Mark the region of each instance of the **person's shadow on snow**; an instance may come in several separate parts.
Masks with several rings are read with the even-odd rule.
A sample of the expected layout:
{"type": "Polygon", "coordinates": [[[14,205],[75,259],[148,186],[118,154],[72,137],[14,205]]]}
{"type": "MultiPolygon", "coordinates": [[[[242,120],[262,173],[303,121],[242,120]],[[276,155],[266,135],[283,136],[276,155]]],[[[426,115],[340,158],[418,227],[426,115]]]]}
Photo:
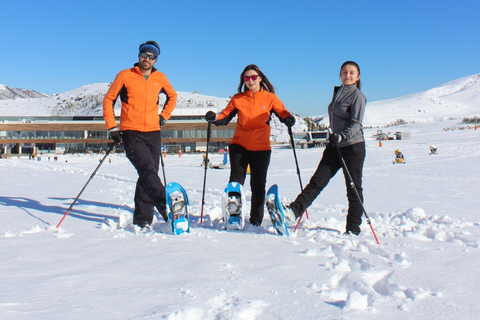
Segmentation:
{"type": "MultiPolygon", "coordinates": [[[[32,217],[46,225],[53,225],[38,216],[32,211],[39,211],[56,214],[63,216],[67,211],[69,207],[73,202],[74,198],[47,198],[64,202],[62,205],[55,206],[43,204],[39,201],[23,197],[4,197],[0,196],[0,206],[15,207],[22,210],[32,217]]],[[[113,210],[119,209],[131,212],[133,215],[133,210],[129,206],[123,205],[118,205],[107,203],[78,199],[68,216],[70,217],[95,222],[102,222],[106,219],[114,219],[118,221],[119,217],[114,215],[99,214],[85,208],[81,209],[80,207],[89,206],[105,208],[109,208],[113,210]]]]}

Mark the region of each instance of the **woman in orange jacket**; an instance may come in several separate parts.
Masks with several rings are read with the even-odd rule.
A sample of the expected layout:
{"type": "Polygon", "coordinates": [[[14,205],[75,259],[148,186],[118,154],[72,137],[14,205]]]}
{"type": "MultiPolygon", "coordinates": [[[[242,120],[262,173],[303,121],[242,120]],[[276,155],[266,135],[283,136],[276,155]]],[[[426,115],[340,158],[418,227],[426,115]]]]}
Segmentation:
{"type": "Polygon", "coordinates": [[[275,94],[275,89],[268,79],[256,65],[251,64],[244,69],[240,76],[240,83],[238,87],[238,93],[234,95],[224,110],[219,114],[209,111],[205,116],[207,121],[212,121],[216,126],[226,125],[236,116],[238,117],[234,135],[229,147],[229,153],[231,165],[231,169],[229,182],[237,182],[243,185],[245,180],[248,165],[250,165],[250,183],[252,195],[251,202],[250,223],[255,226],[259,226],[263,220],[264,212],[266,178],[271,155],[270,136],[271,131],[270,122],[271,116],[274,112],[282,122],[289,127],[294,125],[295,119],[275,94]]]}

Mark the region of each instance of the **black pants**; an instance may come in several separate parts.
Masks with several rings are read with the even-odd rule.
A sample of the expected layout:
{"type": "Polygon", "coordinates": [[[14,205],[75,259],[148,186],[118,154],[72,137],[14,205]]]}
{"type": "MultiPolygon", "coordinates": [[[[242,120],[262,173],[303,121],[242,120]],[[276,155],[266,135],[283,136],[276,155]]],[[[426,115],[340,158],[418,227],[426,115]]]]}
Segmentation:
{"type": "Polygon", "coordinates": [[[134,200],[135,204],[134,217],[134,224],[143,225],[146,223],[151,224],[153,219],[154,211],[154,206],[165,219],[165,205],[166,201],[165,194],[165,187],[158,176],[159,164],[161,153],[161,136],[160,131],[151,132],[123,131],[122,138],[127,157],[136,169],[139,177],[137,181],[134,200]]]}
{"type": "Polygon", "coordinates": [[[271,155],[271,150],[259,151],[249,151],[239,145],[232,144],[229,148],[229,152],[231,167],[230,177],[229,182],[237,182],[244,186],[248,166],[250,163],[250,183],[252,195],[251,198],[251,203],[250,222],[254,225],[260,225],[264,217],[265,189],[267,173],[271,155]]]}
{"type": "MultiPolygon", "coordinates": [[[[362,206],[363,200],[362,177],[363,166],[366,152],[365,149],[365,143],[361,142],[347,147],[340,148],[342,156],[351,175],[357,191],[361,199],[361,203],[351,186],[347,174],[344,172],[346,186],[347,186],[347,196],[349,204],[346,226],[346,230],[356,233],[360,233],[360,226],[362,222],[363,209],[362,206]]],[[[329,143],[324,152],[321,160],[314,174],[311,178],[308,185],[304,189],[297,197],[296,200],[289,205],[297,217],[301,215],[311,204],[326,186],[330,180],[338,171],[342,166],[337,150],[329,143]]]]}

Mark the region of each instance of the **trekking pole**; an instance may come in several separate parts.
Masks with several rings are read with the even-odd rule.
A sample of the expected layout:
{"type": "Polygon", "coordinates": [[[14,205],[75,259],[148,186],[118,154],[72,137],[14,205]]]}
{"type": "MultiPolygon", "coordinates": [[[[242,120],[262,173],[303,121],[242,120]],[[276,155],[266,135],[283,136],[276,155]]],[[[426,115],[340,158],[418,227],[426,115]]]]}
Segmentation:
{"type": "Polygon", "coordinates": [[[162,169],[164,181],[164,185],[166,188],[167,183],[165,171],[165,165],[163,157],[163,152],[160,154],[161,162],[162,169]]]}
{"type": "MultiPolygon", "coordinates": [[[[288,127],[288,131],[290,138],[293,152],[296,166],[296,169],[299,180],[301,191],[303,191],[303,186],[301,178],[300,171],[298,163],[298,161],[296,153],[294,140],[292,131],[291,127],[288,127]]],[[[302,214],[299,219],[295,227],[294,232],[296,231],[298,227],[300,222],[303,215],[303,211],[302,214]]],[[[307,218],[308,219],[309,219],[308,214],[308,210],[305,210],[305,211],[307,218]]]]}
{"type": "Polygon", "coordinates": [[[361,205],[362,209],[367,221],[367,224],[369,224],[373,234],[378,245],[379,244],[380,244],[373,227],[366,211],[363,205],[363,202],[359,194],[348,169],[340,150],[337,144],[335,142],[335,147],[342,164],[342,166],[349,180],[350,187],[353,189],[361,205]]]}
{"type": "Polygon", "coordinates": [[[107,150],[105,155],[97,167],[79,193],[70,206],[56,227],[57,228],[59,228],[61,224],[69,213],[89,183],[93,178],[100,167],[114,148],[115,144],[113,143],[112,143],[107,150]]]}
{"type": "Polygon", "coordinates": [[[201,214],[201,225],[203,222],[203,213],[205,201],[205,193],[206,181],[208,165],[209,160],[208,159],[209,146],[211,131],[211,121],[208,121],[207,136],[206,154],[205,159],[204,168],[204,175],[203,188],[202,195],[201,214]]]}

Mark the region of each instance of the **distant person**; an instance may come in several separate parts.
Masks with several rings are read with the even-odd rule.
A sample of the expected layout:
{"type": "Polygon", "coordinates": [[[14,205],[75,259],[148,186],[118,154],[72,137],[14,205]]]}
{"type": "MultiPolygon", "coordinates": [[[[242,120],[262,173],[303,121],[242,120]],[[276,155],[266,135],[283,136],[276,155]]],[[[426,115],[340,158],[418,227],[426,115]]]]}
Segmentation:
{"type": "Polygon", "coordinates": [[[405,160],[404,157],[403,153],[398,149],[396,149],[394,153],[395,153],[396,159],[395,157],[395,162],[400,163],[404,163],[405,160]]]}
{"type": "Polygon", "coordinates": [[[361,203],[351,186],[348,177],[344,174],[347,187],[347,194],[349,206],[348,210],[345,233],[359,235],[361,231],[360,227],[363,213],[362,174],[366,150],[362,124],[366,103],[366,99],[360,90],[361,85],[360,78],[360,69],[357,63],[347,60],[340,68],[340,78],[342,83],[341,87],[335,87],[332,101],[328,107],[331,134],[329,138],[329,143],[325,149],[321,160],[309,183],[297,197],[295,201],[289,204],[285,209],[285,214],[290,223],[294,223],[311,204],[326,186],[330,180],[342,167],[342,163],[335,146],[338,146],[347,167],[351,175],[357,191],[362,201],[361,203]]]}
{"type": "Polygon", "coordinates": [[[251,202],[250,223],[255,226],[260,226],[264,217],[265,191],[266,178],[271,155],[270,136],[271,132],[270,121],[272,113],[276,114],[283,123],[289,127],[294,125],[295,119],[275,94],[275,89],[268,79],[256,65],[250,64],[241,72],[238,93],[234,95],[224,110],[219,114],[209,111],[205,116],[207,121],[211,121],[218,126],[227,125],[237,114],[238,118],[233,138],[229,147],[229,152],[231,168],[229,182],[238,182],[243,186],[247,172],[247,168],[250,164],[250,183],[252,195],[251,202]]]}
{"type": "Polygon", "coordinates": [[[114,140],[117,145],[122,139],[126,155],[137,171],[139,177],[137,181],[134,200],[135,204],[133,223],[140,227],[150,226],[153,220],[154,206],[167,222],[167,217],[165,209],[166,200],[165,195],[165,187],[158,176],[159,164],[161,152],[161,139],[160,128],[170,117],[175,107],[177,99],[177,94],[164,74],[158,71],[154,66],[160,54],[160,46],[154,41],[147,41],[139,46],[139,61],[132,68],[121,71],[116,77],[105,96],[103,103],[104,115],[109,138],[114,140]],[[114,105],[119,95],[122,103],[120,119],[120,128],[118,128],[114,115],[114,105]],[[159,115],[159,93],[165,93],[167,97],[165,105],[159,115]]]}

